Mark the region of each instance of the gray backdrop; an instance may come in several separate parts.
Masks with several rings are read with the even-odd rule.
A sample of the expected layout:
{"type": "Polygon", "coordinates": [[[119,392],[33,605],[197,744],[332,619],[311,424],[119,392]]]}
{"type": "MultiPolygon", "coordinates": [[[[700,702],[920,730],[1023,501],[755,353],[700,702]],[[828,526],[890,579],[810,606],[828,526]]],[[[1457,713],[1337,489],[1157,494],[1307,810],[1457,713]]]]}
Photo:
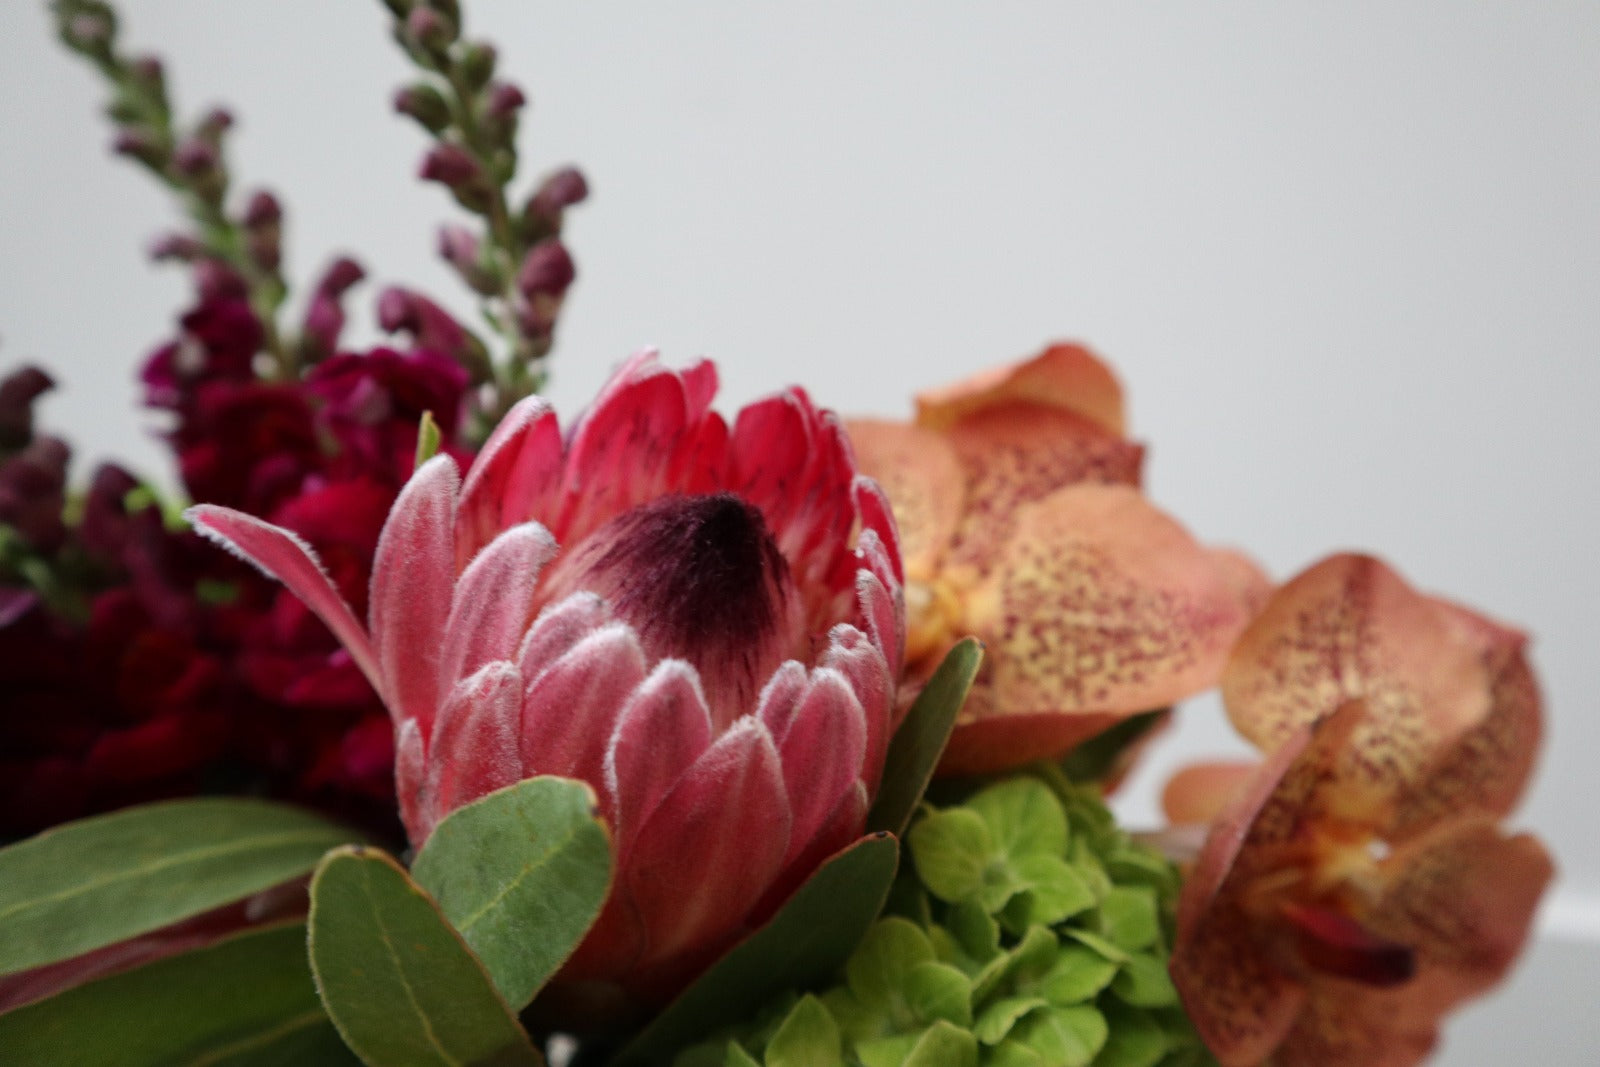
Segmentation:
{"type": "MultiPolygon", "coordinates": [[[[1150,492],[1204,538],[1247,546],[1281,578],[1336,547],[1374,548],[1424,588],[1447,592],[1533,631],[1552,727],[1539,783],[1519,819],[1552,842],[1563,876],[1542,917],[1542,940],[1510,988],[1448,1031],[1442,1064],[1497,1064],[1520,1052],[1544,1063],[1588,1063],[1600,1029],[1588,995],[1600,978],[1600,845],[1591,829],[1597,740],[1592,681],[1600,571],[1595,555],[1600,247],[1600,4],[1076,4],[538,5],[472,0],[468,22],[492,36],[532,99],[521,143],[534,169],[577,160],[596,191],[569,231],[581,269],[557,350],[555,399],[574,412],[629,350],[654,342],[674,361],[706,353],[721,360],[728,406],[796,380],[845,412],[906,413],[910,391],[1031,353],[1049,338],[1082,338],[1116,363],[1130,392],[1134,430],[1151,445],[1150,492]]],[[[64,385],[44,411],[88,459],[113,454],[161,471],[130,377],[186,296],[180,276],[147,267],[139,251],[171,214],[148,180],[106,156],[97,79],[53,44],[40,3],[5,0],[0,18],[0,363],[44,360],[64,385]]],[[[260,4],[127,0],[127,39],[165,53],[182,108],[227,100],[239,115],[235,171],[282,193],[289,207],[290,268],[302,280],[338,249],[358,251],[378,280],[421,284],[467,305],[433,254],[432,224],[456,216],[443,193],[410,180],[424,138],[387,108],[405,71],[375,0],[280,0],[260,4]]],[[[1151,790],[1183,755],[1240,752],[1213,703],[1197,702],[1121,803],[1130,820],[1151,819],[1151,790]]],[[[372,284],[356,292],[354,320],[370,320],[372,284]]]]}

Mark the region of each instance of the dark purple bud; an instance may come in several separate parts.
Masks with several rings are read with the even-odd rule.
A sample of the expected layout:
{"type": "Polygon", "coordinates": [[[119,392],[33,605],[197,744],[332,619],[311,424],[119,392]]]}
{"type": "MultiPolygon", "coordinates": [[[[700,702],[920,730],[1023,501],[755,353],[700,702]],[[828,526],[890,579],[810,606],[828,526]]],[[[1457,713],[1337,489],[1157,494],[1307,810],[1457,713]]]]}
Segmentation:
{"type": "Polygon", "coordinates": [[[62,516],[67,467],[71,452],[63,440],[42,435],[33,438],[13,455],[0,462],[0,522],[14,527],[24,540],[37,549],[46,552],[54,551],[65,540],[66,530],[62,516]]]}
{"type": "Polygon", "coordinates": [[[432,86],[425,83],[419,83],[397,90],[392,104],[396,111],[411,117],[431,132],[437,133],[447,128],[452,120],[449,106],[443,95],[432,86]]]}
{"type": "Polygon", "coordinates": [[[272,193],[263,190],[255,192],[250,198],[246,207],[243,220],[246,227],[255,228],[281,223],[282,211],[280,203],[272,193]]]}
{"type": "Polygon", "coordinates": [[[41,368],[26,366],[0,380],[0,451],[12,451],[26,445],[31,438],[33,425],[32,404],[37,397],[54,387],[54,380],[41,368]]]}
{"type": "Polygon", "coordinates": [[[115,29],[114,19],[108,9],[96,9],[78,13],[66,21],[62,28],[63,37],[70,46],[86,51],[99,53],[108,46],[115,29]]]}
{"type": "Polygon", "coordinates": [[[346,291],[365,278],[365,270],[351,257],[340,257],[334,261],[324,273],[317,286],[317,291],[337,297],[343,295],[346,291]]]}
{"type": "Polygon", "coordinates": [[[548,176],[526,206],[525,215],[531,223],[537,223],[550,230],[559,232],[564,211],[567,207],[582,202],[587,198],[589,191],[586,180],[580,171],[573,167],[566,167],[548,176]]]}
{"type": "Polygon", "coordinates": [[[507,82],[497,82],[490,88],[486,113],[495,118],[506,118],[513,115],[526,104],[526,97],[517,85],[507,82]]]}
{"type": "Polygon", "coordinates": [[[164,88],[164,68],[161,60],[157,56],[147,55],[135,58],[129,65],[130,72],[139,83],[147,88],[154,89],[164,88]]]}
{"type": "Polygon", "coordinates": [[[561,297],[575,278],[575,266],[565,247],[558,239],[550,238],[536,244],[526,256],[517,275],[517,289],[530,303],[540,297],[561,297]]]}
{"type": "Polygon", "coordinates": [[[474,382],[486,381],[492,373],[484,343],[463,327],[450,315],[431,301],[417,293],[397,287],[392,287],[381,293],[378,304],[379,327],[388,332],[410,333],[414,347],[436,351],[452,357],[471,374],[474,382]]]}
{"type": "Polygon", "coordinates": [[[154,168],[164,167],[167,157],[166,148],[163,142],[151,132],[139,127],[121,127],[113,140],[112,148],[115,153],[139,160],[154,168]]]}
{"type": "Polygon", "coordinates": [[[213,108],[203,116],[196,128],[195,135],[210,141],[215,142],[219,140],[222,134],[233,126],[234,120],[230,112],[222,108],[213,108]]]}
{"type": "Polygon", "coordinates": [[[489,265],[485,263],[482,244],[477,236],[466,227],[451,225],[440,226],[438,248],[440,256],[453,267],[466,283],[477,292],[486,295],[495,294],[499,289],[499,283],[489,265]]]}
{"type": "Polygon", "coordinates": [[[443,51],[455,40],[456,27],[451,20],[437,11],[424,7],[416,7],[406,16],[405,31],[408,37],[420,47],[433,52],[443,51]]]}
{"type": "Polygon", "coordinates": [[[431,149],[424,158],[419,174],[420,179],[435,181],[454,189],[459,189],[481,179],[482,171],[476,160],[465,150],[459,146],[451,144],[440,144],[431,149]]]}
{"type": "Polygon", "coordinates": [[[205,254],[206,249],[203,243],[191,235],[179,233],[170,233],[159,237],[153,241],[148,250],[150,258],[157,261],[165,261],[174,260],[187,262],[205,254]]]}
{"type": "Polygon", "coordinates": [[[221,261],[208,256],[195,261],[192,274],[198,297],[202,303],[230,299],[244,299],[248,291],[244,282],[237,272],[221,261]]]}
{"type": "Polygon", "coordinates": [[[315,287],[303,324],[301,334],[314,359],[324,358],[335,351],[346,320],[341,301],[346,292],[365,277],[365,272],[357,262],[348,257],[340,257],[329,266],[315,287]]]}
{"type": "Polygon", "coordinates": [[[196,137],[190,137],[180,143],[173,155],[174,166],[182,174],[192,178],[207,174],[215,170],[219,162],[219,156],[216,146],[210,142],[196,137]]]}

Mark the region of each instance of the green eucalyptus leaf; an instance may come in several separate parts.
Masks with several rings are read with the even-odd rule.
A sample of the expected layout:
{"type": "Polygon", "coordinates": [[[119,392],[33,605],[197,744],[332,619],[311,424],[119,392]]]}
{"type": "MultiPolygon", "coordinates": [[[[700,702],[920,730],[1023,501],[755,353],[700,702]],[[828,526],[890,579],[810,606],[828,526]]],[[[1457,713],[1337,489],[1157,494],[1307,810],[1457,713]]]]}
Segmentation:
{"type": "Polygon", "coordinates": [[[703,1035],[752,1014],[767,998],[784,989],[810,986],[829,977],[855,948],[882,908],[898,865],[899,846],[894,836],[879,832],[860,839],[825,862],[790,898],[772,920],[735,946],[654,1019],[617,1057],[617,1064],[655,1064],[667,1062],[675,1051],[703,1035]]]}
{"type": "Polygon", "coordinates": [[[1068,821],[1061,803],[1046,784],[1032,777],[1020,777],[1003,781],[983,790],[968,800],[965,807],[981,816],[997,848],[1012,860],[1032,856],[1043,856],[1058,860],[1066,853],[1068,838],[1068,821]]]}
{"type": "Polygon", "coordinates": [[[90,982],[0,1016],[0,1046],[7,1064],[71,1064],[75,1067],[167,1067],[173,1065],[247,1067],[304,1063],[334,1065],[355,1062],[319,1003],[306,958],[305,925],[297,921],[249,930],[218,942],[90,982]]]}
{"type": "Polygon", "coordinates": [[[800,999],[779,1027],[765,1050],[764,1061],[766,1067],[842,1067],[843,1059],[839,1026],[822,1002],[815,997],[808,995],[800,999]]]}
{"type": "Polygon", "coordinates": [[[970,1028],[973,1019],[972,1000],[972,983],[960,970],[948,964],[939,962],[925,962],[913,967],[905,977],[904,990],[907,1003],[920,1020],[927,1022],[943,1020],[964,1028],[970,1028]]]}
{"type": "Polygon", "coordinates": [[[66,824],[0,850],[0,974],[20,971],[69,958],[147,932],[243,898],[309,872],[327,849],[361,838],[361,834],[294,807],[245,798],[205,798],[150,804],[66,824]]]}
{"type": "Polygon", "coordinates": [[[895,733],[888,750],[876,800],[868,816],[867,829],[903,834],[931,779],[983,658],[983,645],[969,636],[952,647],[931,677],[895,733]]]}
{"type": "Polygon", "coordinates": [[[334,850],[319,866],[311,884],[310,958],[323,1003],[348,1046],[371,1067],[401,1067],[490,1063],[502,1067],[542,1064],[542,1059],[491,981],[485,968],[427,895],[390,856],[376,850],[355,847],[334,850]]]}
{"type": "Polygon", "coordinates": [[[1152,954],[1139,954],[1131,957],[1112,981],[1111,991],[1126,1003],[1136,1007],[1151,1008],[1171,1006],[1178,1002],[1178,995],[1171,981],[1165,960],[1152,954]]]}
{"type": "Polygon", "coordinates": [[[1147,948],[1156,943],[1161,935],[1157,900],[1154,891],[1148,888],[1123,886],[1110,889],[1100,903],[1096,919],[1099,932],[1123,949],[1134,952],[1147,948]]]}
{"type": "Polygon", "coordinates": [[[504,997],[515,1010],[527,1005],[577,946],[599,914],[610,888],[612,869],[609,835],[598,815],[593,790],[584,782],[552,777],[536,777],[495,792],[458,809],[438,824],[412,865],[412,878],[432,895],[440,908],[480,959],[504,997]]]}
{"type": "Polygon", "coordinates": [[[1015,1033],[1019,1040],[1039,1053],[1045,1062],[1060,1067],[1085,1067],[1093,1062],[1108,1039],[1108,1025],[1104,1016],[1092,1006],[1082,1005],[1068,1008],[1052,1007],[1032,1012],[1016,1026],[1015,1033]]]}

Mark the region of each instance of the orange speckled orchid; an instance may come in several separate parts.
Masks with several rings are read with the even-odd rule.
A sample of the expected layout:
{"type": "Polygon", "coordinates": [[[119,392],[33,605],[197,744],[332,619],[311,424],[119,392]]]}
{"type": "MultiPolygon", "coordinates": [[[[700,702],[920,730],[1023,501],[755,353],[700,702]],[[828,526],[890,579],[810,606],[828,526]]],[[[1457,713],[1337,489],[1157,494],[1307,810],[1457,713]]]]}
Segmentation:
{"type": "Polygon", "coordinates": [[[986,663],[961,714],[940,768],[943,773],[985,773],[1060,754],[1130,715],[1167,705],[1216,684],[1233,641],[1248,620],[1251,599],[1266,586],[1253,564],[1234,554],[1207,550],[1138,492],[1143,448],[1125,438],[1121,387],[1107,366],[1083,347],[1061,343],[1028,360],[919,396],[915,423],[857,419],[848,424],[859,465],[883,486],[895,510],[905,565],[908,620],[907,679],[911,692],[954,641],[970,632],[987,644],[986,663]]]}
{"type": "Polygon", "coordinates": [[[1166,802],[1172,815],[1216,812],[1216,795],[1229,790],[1182,893],[1171,971],[1191,1019],[1225,1067],[1263,1063],[1328,1067],[1401,1067],[1419,1062],[1435,1044],[1440,1018],[1457,1003],[1496,984],[1519,952],[1553,865],[1531,835],[1506,836],[1498,827],[1528,780],[1540,734],[1540,700],[1519,634],[1451,603],[1418,594],[1382,562],[1343,554],[1320,563],[1279,589],[1238,643],[1222,683],[1229,714],[1240,731],[1269,754],[1250,778],[1222,766],[1191,771],[1169,786],[1166,802]]]}

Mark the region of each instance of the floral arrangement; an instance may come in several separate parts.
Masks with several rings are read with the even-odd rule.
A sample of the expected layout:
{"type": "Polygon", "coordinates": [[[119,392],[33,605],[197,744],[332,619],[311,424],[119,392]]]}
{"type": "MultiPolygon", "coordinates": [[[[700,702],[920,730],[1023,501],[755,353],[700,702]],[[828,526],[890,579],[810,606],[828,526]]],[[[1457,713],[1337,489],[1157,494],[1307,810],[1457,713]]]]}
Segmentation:
{"type": "Polygon", "coordinates": [[[1414,1064],[1428,1056],[1447,1012],[1501,980],[1521,950],[1553,865],[1537,839],[1501,828],[1528,783],[1541,734],[1541,701],[1519,631],[1416,589],[1375,557],[1336,554],[1277,584],[1241,552],[1202,545],[1140,492],[1143,446],[1127,437],[1119,381],[1089,349],[1067,344],[919,396],[914,422],[838,418],[797,386],[722,416],[713,364],[671,369],[648,350],[625,361],[583,414],[564,423],[540,395],[573,265],[562,218],[588,191],[570,167],[519,193],[516,135],[524,98],[451,0],[385,0],[396,40],[419,72],[393,103],[431,139],[421,167],[473,220],[441,229],[438,250],[482,304],[482,336],[415,291],[387,288],[376,312],[393,345],[356,353],[341,345],[345,295],[365,270],[340,257],[311,285],[299,320],[286,317],[285,209],[271,192],[235,196],[225,111],[179,120],[157,61],[122,51],[113,10],[100,0],[54,0],[61,40],[109,81],[117,150],[167,186],[192,222],[153,251],[190,269],[196,301],[140,370],[147,405],[164,413],[188,508],[114,465],[71,487],[67,444],[36,427],[31,405],[54,382],[30,366],[0,380],[0,683],[0,1047],[18,1064],[432,1063],[1086,1067],[1414,1064]],[[1262,753],[1256,763],[1188,767],[1166,789],[1167,828],[1130,834],[1103,803],[1179,701],[1219,685],[1233,726],[1262,753]]]}

